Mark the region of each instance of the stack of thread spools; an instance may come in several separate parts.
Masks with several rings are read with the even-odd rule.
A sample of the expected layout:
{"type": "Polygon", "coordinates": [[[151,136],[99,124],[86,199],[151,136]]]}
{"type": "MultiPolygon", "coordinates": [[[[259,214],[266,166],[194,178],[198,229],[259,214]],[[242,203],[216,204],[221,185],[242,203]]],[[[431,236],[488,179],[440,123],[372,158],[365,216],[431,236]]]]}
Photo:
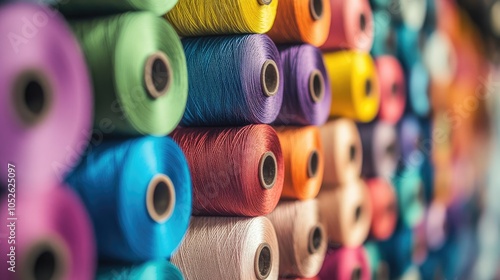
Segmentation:
{"type": "Polygon", "coordinates": [[[192,203],[190,174],[187,162],[180,148],[167,135],[177,126],[183,115],[188,93],[187,65],[181,42],[173,27],[161,17],[176,4],[177,0],[155,0],[138,3],[134,1],[88,1],[72,0],[57,6],[70,20],[70,24],[81,45],[92,77],[95,109],[93,135],[84,158],[66,180],[80,194],[93,221],[99,259],[98,279],[116,279],[117,275],[129,279],[145,279],[151,277],[182,279],[181,273],[167,261],[182,241],[189,225],[192,203]]]}

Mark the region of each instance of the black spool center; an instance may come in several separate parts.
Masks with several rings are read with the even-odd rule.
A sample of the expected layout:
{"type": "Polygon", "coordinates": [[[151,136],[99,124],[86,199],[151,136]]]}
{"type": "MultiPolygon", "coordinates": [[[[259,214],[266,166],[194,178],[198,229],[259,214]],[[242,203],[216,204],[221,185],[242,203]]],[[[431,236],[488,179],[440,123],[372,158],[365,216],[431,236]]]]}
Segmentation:
{"type": "Polygon", "coordinates": [[[265,189],[272,189],[276,182],[278,174],[278,169],[277,160],[273,152],[267,152],[261,157],[259,167],[259,174],[261,186],[265,189]]]}
{"type": "Polygon", "coordinates": [[[367,97],[371,96],[372,92],[373,88],[372,90],[373,87],[371,79],[367,79],[365,83],[365,94],[367,97]]]}
{"type": "Polygon", "coordinates": [[[324,8],[323,5],[323,0],[310,0],[310,10],[311,16],[314,20],[318,20],[322,17],[324,8]]]}
{"type": "Polygon", "coordinates": [[[351,276],[351,280],[361,280],[362,278],[362,271],[360,267],[355,267],[357,268],[353,269],[351,276]]]}
{"type": "Polygon", "coordinates": [[[315,253],[320,249],[323,239],[323,232],[321,228],[322,227],[316,226],[311,231],[309,235],[309,244],[308,249],[310,254],[314,254],[315,253]]]}
{"type": "Polygon", "coordinates": [[[14,85],[13,96],[14,106],[21,120],[27,125],[33,125],[43,120],[43,118],[47,115],[52,104],[52,91],[48,80],[42,71],[33,70],[35,71],[28,71],[19,75],[14,85]]]}
{"type": "Polygon", "coordinates": [[[36,280],[53,280],[57,270],[57,265],[58,265],[55,254],[50,248],[46,248],[36,257],[33,270],[33,278],[36,280]]]}
{"type": "Polygon", "coordinates": [[[356,223],[360,221],[362,214],[363,210],[361,205],[360,205],[356,207],[355,212],[355,221],[356,223]]]}
{"type": "Polygon", "coordinates": [[[264,94],[269,97],[276,95],[278,91],[280,82],[279,72],[278,67],[275,61],[269,59],[265,61],[262,67],[261,74],[261,81],[263,89],[264,94]]]}
{"type": "Polygon", "coordinates": [[[147,60],[144,71],[144,79],[147,91],[150,97],[154,99],[158,98],[166,94],[170,88],[172,83],[173,77],[172,78],[173,72],[169,60],[165,53],[159,51],[149,56],[147,60]]]}
{"type": "Polygon", "coordinates": [[[359,19],[360,29],[361,31],[365,32],[367,27],[367,19],[365,14],[363,13],[361,14],[360,15],[359,19]]]}
{"type": "Polygon", "coordinates": [[[349,149],[349,158],[351,162],[354,162],[356,158],[357,154],[357,150],[355,145],[353,144],[352,144],[349,149]]]}
{"type": "Polygon", "coordinates": [[[310,153],[308,161],[308,176],[309,178],[313,178],[317,176],[319,164],[319,155],[317,151],[315,150],[310,153]]]}
{"type": "Polygon", "coordinates": [[[258,247],[256,258],[257,256],[256,270],[257,278],[261,280],[265,279],[270,275],[272,268],[272,253],[270,248],[268,244],[262,244],[258,247]]]}
{"type": "Polygon", "coordinates": [[[149,184],[146,196],[146,207],[149,214],[152,219],[158,223],[162,223],[169,219],[174,210],[176,198],[174,185],[168,176],[163,174],[159,174],[152,178],[149,184]]]}

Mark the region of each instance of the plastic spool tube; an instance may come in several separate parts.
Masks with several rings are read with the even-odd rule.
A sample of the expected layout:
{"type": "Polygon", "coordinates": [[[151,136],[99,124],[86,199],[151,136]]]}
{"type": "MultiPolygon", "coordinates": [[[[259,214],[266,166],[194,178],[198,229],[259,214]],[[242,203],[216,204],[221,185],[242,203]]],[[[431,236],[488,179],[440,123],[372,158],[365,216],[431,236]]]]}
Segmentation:
{"type": "Polygon", "coordinates": [[[320,209],[320,220],[326,228],[328,234],[329,240],[331,244],[349,247],[353,247],[360,246],[365,240],[369,233],[372,216],[370,201],[367,188],[363,181],[357,180],[335,189],[321,191],[318,197],[318,201],[320,209]]]}
{"type": "Polygon", "coordinates": [[[249,279],[254,280],[277,279],[279,271],[279,251],[276,233],[271,222],[265,217],[250,218],[208,217],[193,217],[186,238],[177,252],[171,260],[183,273],[186,278],[195,280],[208,279],[249,279]],[[212,255],[208,259],[205,254],[200,254],[200,249],[212,255]]]}
{"type": "Polygon", "coordinates": [[[323,180],[323,188],[335,187],[341,185],[343,185],[360,177],[361,173],[362,159],[362,148],[360,136],[355,123],[348,119],[336,119],[330,121],[320,128],[321,137],[323,145],[325,162],[325,170],[323,180]]]}
{"type": "Polygon", "coordinates": [[[330,115],[350,118],[360,122],[369,122],[375,118],[379,110],[380,98],[378,79],[374,62],[369,54],[356,51],[339,51],[337,52],[324,54],[325,65],[331,82],[332,90],[332,100],[336,100],[332,103],[330,115]]]}

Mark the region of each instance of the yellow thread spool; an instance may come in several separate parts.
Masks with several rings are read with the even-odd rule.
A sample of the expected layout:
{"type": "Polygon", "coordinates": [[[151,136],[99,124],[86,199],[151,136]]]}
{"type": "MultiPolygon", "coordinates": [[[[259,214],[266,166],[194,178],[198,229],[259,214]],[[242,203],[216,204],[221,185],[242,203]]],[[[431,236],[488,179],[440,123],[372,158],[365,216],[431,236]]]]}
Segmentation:
{"type": "Polygon", "coordinates": [[[331,82],[332,98],[333,102],[331,108],[330,115],[350,118],[360,122],[369,122],[374,119],[379,110],[380,98],[378,79],[374,62],[369,54],[359,51],[339,51],[337,52],[324,54],[324,59],[327,72],[331,82]]]}
{"type": "Polygon", "coordinates": [[[271,28],[275,20],[278,3],[278,0],[181,0],[172,10],[164,16],[174,27],[180,36],[195,36],[225,34],[232,34],[255,33],[262,34],[268,32],[271,28]]]}

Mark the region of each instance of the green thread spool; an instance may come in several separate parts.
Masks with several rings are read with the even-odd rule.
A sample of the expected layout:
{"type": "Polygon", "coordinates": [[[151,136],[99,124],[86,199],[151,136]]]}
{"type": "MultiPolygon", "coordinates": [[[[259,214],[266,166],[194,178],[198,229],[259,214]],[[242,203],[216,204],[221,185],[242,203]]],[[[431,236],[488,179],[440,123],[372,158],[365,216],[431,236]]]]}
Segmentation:
{"type": "Polygon", "coordinates": [[[166,21],[147,12],[137,12],[89,20],[75,21],[71,23],[74,31],[81,44],[86,57],[87,63],[91,71],[94,88],[95,116],[94,127],[98,129],[105,123],[107,131],[102,132],[128,136],[149,134],[159,136],[167,135],[176,127],[183,115],[187,99],[188,88],[186,60],[181,42],[175,31],[166,21]]]}
{"type": "Polygon", "coordinates": [[[84,16],[107,15],[115,13],[121,13],[131,11],[150,11],[159,16],[163,15],[172,9],[179,0],[67,0],[65,1],[58,1],[56,7],[64,14],[68,16],[84,16]]]}

